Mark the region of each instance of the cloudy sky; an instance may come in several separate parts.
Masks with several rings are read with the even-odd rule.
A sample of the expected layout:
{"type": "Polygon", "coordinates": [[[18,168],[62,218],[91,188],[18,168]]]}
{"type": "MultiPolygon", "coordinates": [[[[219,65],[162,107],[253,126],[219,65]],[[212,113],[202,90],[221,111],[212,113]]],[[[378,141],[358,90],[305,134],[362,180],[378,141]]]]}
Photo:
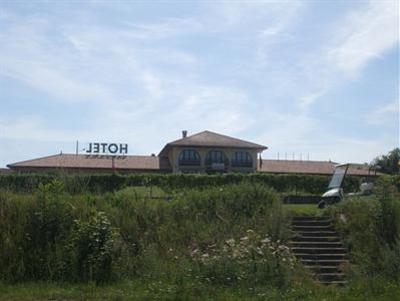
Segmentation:
{"type": "Polygon", "coordinates": [[[158,153],[166,142],[180,138],[181,130],[186,129],[190,134],[207,129],[269,146],[262,158],[288,157],[305,158],[343,162],[365,162],[399,145],[399,6],[397,1],[247,1],[243,2],[189,1],[51,1],[2,1],[0,6],[0,168],[12,162],[63,152],[74,153],[76,141],[128,142],[130,154],[158,153]]]}

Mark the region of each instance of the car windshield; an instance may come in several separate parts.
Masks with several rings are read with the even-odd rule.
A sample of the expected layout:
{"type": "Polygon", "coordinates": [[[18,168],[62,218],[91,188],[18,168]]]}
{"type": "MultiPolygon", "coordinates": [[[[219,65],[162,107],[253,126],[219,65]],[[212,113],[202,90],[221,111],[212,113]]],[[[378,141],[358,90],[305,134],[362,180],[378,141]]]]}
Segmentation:
{"type": "Polygon", "coordinates": [[[340,166],[336,167],[333,175],[331,179],[328,187],[329,189],[333,188],[337,188],[341,187],[342,183],[346,173],[348,166],[349,165],[342,165],[344,166],[340,166]]]}

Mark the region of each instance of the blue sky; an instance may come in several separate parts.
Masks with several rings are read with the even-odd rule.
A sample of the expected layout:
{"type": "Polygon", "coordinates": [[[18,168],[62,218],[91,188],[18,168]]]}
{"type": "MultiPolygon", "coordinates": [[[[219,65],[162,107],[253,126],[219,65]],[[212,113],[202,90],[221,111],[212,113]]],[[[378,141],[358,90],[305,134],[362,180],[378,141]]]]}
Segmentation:
{"type": "Polygon", "coordinates": [[[399,145],[399,6],[397,1],[248,1],[244,2],[190,1],[135,2],[121,1],[3,1],[0,7],[0,167],[13,162],[63,152],[74,153],[76,141],[128,142],[130,154],[158,153],[166,142],[180,138],[181,130],[188,130],[189,134],[207,129],[269,146],[262,158],[291,157],[306,159],[309,153],[310,160],[332,160],[338,162],[367,162],[399,145]]]}

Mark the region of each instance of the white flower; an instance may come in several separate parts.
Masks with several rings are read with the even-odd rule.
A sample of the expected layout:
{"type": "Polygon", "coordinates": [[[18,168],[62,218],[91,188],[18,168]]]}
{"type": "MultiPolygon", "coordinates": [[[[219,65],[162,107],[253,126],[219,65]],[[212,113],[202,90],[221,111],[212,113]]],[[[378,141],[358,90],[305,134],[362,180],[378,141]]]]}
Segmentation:
{"type": "Polygon", "coordinates": [[[262,240],[261,239],[261,243],[269,243],[270,241],[270,239],[268,238],[266,238],[262,240]]]}
{"type": "Polygon", "coordinates": [[[232,238],[227,240],[226,239],[225,243],[231,246],[235,244],[235,240],[232,238]]]}

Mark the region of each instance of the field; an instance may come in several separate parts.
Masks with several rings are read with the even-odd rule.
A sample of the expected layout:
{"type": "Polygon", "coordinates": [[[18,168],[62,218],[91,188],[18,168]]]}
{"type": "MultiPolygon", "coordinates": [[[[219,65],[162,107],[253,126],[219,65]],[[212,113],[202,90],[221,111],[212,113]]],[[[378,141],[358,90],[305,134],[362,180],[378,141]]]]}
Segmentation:
{"type": "Polygon", "coordinates": [[[380,177],[374,195],[366,198],[351,198],[321,211],[314,205],[282,205],[282,196],[293,191],[278,191],[264,182],[250,179],[215,185],[169,185],[161,184],[134,186],[125,185],[109,191],[92,191],[83,187],[71,191],[71,179],[55,178],[19,192],[15,184],[0,189],[0,300],[151,300],[156,299],[179,300],[231,300],[238,299],[261,300],[394,300],[400,296],[400,204],[398,188],[398,177],[380,177]],[[332,218],[350,252],[352,265],[348,273],[349,284],[343,287],[323,286],[315,282],[293,256],[287,246],[290,236],[290,217],[299,214],[327,215],[332,218]]]}

